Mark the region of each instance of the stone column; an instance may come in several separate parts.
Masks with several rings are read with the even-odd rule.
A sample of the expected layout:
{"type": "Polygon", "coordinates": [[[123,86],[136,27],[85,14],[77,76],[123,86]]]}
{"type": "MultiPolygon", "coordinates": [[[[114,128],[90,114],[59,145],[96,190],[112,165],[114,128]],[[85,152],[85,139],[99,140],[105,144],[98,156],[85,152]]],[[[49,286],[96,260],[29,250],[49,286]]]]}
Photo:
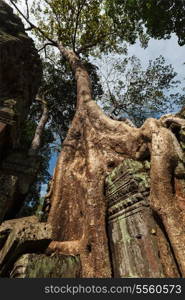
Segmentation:
{"type": "Polygon", "coordinates": [[[113,171],[106,179],[106,196],[108,211],[107,224],[108,222],[108,233],[110,245],[110,250],[112,261],[113,277],[150,277],[154,278],[169,277],[180,277],[172,254],[170,251],[160,252],[159,246],[159,242],[163,241],[164,246],[169,250],[170,248],[164,235],[156,221],[150,208],[148,200],[150,189],[149,164],[148,162],[143,163],[129,159],[125,159],[123,163],[115,169],[113,171]],[[164,254],[168,265],[170,265],[172,269],[168,270],[163,266],[163,258],[164,254]]]}

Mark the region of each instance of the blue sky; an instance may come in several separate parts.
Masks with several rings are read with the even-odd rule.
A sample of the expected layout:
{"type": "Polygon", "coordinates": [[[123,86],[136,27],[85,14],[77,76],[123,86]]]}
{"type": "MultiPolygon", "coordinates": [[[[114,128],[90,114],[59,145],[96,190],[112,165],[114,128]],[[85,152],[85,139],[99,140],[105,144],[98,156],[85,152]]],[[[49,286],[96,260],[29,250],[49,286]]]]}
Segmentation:
{"type": "MultiPolygon", "coordinates": [[[[51,157],[49,164],[49,170],[48,170],[52,177],[53,173],[57,160],[57,154],[58,153],[54,152],[51,157]]],[[[41,189],[41,197],[43,197],[46,193],[47,188],[47,184],[42,184],[41,189]]]]}
{"type": "Polygon", "coordinates": [[[160,40],[150,39],[148,46],[146,49],[141,48],[138,41],[136,44],[129,46],[128,50],[128,55],[135,55],[139,58],[140,58],[144,67],[146,66],[148,61],[152,59],[152,60],[159,56],[159,55],[163,55],[165,57],[167,64],[172,64],[175,70],[179,75],[180,81],[181,79],[182,81],[185,76],[185,65],[182,64],[185,62],[185,46],[181,46],[181,48],[178,44],[176,34],[172,34],[171,38],[166,40],[160,40]]]}

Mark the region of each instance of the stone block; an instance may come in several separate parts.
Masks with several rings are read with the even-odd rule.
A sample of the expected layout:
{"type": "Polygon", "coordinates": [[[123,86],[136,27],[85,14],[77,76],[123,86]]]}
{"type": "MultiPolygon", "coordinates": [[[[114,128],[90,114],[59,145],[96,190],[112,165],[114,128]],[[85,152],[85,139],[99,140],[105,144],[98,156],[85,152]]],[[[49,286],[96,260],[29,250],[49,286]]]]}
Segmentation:
{"type": "Polygon", "coordinates": [[[20,257],[15,263],[11,272],[10,273],[10,278],[76,278],[80,277],[81,269],[80,260],[79,256],[70,256],[60,255],[55,253],[55,254],[51,256],[47,256],[43,254],[25,254],[20,257]]]}
{"type": "Polygon", "coordinates": [[[150,191],[150,180],[148,172],[150,167],[148,162],[141,162],[130,159],[125,159],[106,179],[106,195],[108,214],[108,233],[109,237],[114,277],[164,277],[163,270],[158,253],[156,231],[157,231],[156,224],[153,218],[151,208],[150,210],[148,199],[150,191]]]}
{"type": "Polygon", "coordinates": [[[45,251],[52,239],[52,230],[50,225],[46,223],[36,221],[36,219],[32,217],[31,217],[14,220],[14,223],[8,223],[11,225],[2,224],[0,228],[0,232],[2,236],[1,241],[3,240],[3,245],[0,252],[0,272],[1,276],[7,276],[8,273],[12,265],[21,254],[33,252],[34,253],[41,253],[45,251]],[[8,234],[6,241],[2,239],[4,239],[6,234],[8,234]]]}

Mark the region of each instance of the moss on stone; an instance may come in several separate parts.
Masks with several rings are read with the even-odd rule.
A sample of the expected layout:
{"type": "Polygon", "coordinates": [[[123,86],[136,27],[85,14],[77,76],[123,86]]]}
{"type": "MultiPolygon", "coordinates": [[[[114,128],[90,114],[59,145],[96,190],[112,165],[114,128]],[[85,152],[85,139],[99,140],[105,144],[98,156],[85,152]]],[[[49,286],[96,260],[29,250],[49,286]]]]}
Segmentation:
{"type": "Polygon", "coordinates": [[[129,174],[131,176],[131,180],[135,180],[137,182],[138,186],[138,191],[142,191],[150,188],[150,180],[149,176],[148,171],[150,168],[150,164],[148,161],[142,162],[137,161],[132,159],[126,159],[117,167],[106,177],[105,181],[106,191],[111,190],[111,193],[114,193],[122,183],[123,179],[125,173],[128,179],[129,174]]]}
{"type": "Polygon", "coordinates": [[[142,162],[137,161],[132,159],[125,159],[122,163],[111,172],[106,178],[106,184],[108,185],[113,184],[114,180],[119,176],[124,173],[125,170],[130,173],[133,174],[139,174],[143,171],[147,172],[150,168],[150,164],[148,161],[142,162]]]}
{"type": "Polygon", "coordinates": [[[40,255],[36,254],[25,254],[18,259],[14,265],[14,268],[12,272],[12,277],[27,278],[74,278],[80,276],[80,269],[81,269],[79,256],[67,256],[56,254],[51,256],[47,256],[43,254],[40,255]],[[16,269],[19,268],[18,272],[15,273],[14,270],[18,270],[16,269]]]}

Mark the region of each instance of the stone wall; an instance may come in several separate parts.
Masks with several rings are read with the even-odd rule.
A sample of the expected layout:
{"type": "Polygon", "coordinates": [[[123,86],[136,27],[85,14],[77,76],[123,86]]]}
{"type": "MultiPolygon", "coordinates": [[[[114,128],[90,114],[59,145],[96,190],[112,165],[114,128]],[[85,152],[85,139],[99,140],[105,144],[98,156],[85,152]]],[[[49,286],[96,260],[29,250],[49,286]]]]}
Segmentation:
{"type": "Polygon", "coordinates": [[[0,120],[2,123],[10,125],[12,127],[16,127],[17,136],[14,131],[11,142],[16,144],[18,141],[21,124],[27,115],[30,106],[37,91],[41,78],[41,62],[32,40],[25,32],[24,27],[19,17],[14,14],[12,8],[8,6],[4,1],[0,1],[0,120]]]}
{"type": "Polygon", "coordinates": [[[23,127],[23,123],[28,114],[30,106],[37,93],[40,84],[42,73],[41,61],[35,47],[32,39],[26,33],[22,22],[19,17],[14,14],[12,8],[3,1],[0,0],[0,224],[7,212],[13,208],[16,201],[21,202],[22,200],[18,192],[18,188],[20,187],[19,178],[25,176],[24,172],[20,173],[22,169],[33,169],[33,165],[28,168],[28,161],[25,155],[20,154],[20,139],[21,131],[23,127]],[[26,167],[22,165],[26,162],[26,167]]]}

